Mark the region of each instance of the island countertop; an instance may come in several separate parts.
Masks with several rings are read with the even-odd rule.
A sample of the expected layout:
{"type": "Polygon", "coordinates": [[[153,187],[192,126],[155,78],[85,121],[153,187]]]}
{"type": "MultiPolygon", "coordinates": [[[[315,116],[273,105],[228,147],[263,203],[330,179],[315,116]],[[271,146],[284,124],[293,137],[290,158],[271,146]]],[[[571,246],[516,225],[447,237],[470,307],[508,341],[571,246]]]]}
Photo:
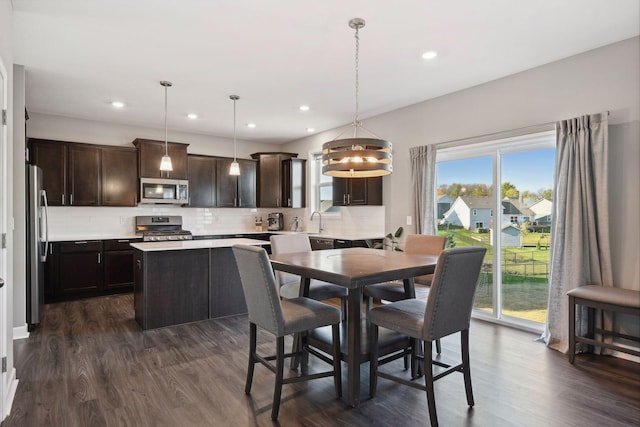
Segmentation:
{"type": "Polygon", "coordinates": [[[255,239],[243,238],[230,238],[226,239],[196,240],[173,241],[151,242],[147,242],[131,243],[130,246],[143,252],[166,251],[177,250],[200,249],[232,247],[235,244],[258,245],[268,245],[269,241],[255,239]]]}

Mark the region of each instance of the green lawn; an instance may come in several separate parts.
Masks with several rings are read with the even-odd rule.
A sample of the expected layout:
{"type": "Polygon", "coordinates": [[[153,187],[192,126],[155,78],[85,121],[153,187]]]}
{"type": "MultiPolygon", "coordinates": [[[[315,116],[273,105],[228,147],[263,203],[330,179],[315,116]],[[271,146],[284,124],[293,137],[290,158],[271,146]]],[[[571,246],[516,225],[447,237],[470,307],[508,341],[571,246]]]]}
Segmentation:
{"type": "MultiPolygon", "coordinates": [[[[502,253],[502,260],[503,314],[543,323],[546,321],[548,294],[548,274],[549,252],[545,244],[539,247],[535,244],[539,241],[548,241],[548,233],[527,233],[524,237],[524,242],[532,247],[516,248],[505,248],[502,253]]],[[[475,308],[492,311],[492,270],[493,248],[490,244],[490,233],[477,233],[462,229],[439,230],[440,235],[448,236],[458,246],[483,246],[487,248],[487,253],[483,270],[474,303],[475,308]]]]}

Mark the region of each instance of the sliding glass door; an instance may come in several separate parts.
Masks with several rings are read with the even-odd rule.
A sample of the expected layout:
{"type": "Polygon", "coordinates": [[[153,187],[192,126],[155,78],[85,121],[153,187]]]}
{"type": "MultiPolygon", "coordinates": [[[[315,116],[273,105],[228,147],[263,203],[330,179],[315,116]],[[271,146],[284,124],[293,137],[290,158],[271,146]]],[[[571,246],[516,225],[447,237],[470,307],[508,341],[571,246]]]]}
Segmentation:
{"type": "Polygon", "coordinates": [[[550,253],[549,249],[553,201],[552,191],[555,150],[555,136],[552,131],[536,134],[440,149],[437,158],[437,213],[439,234],[448,236],[448,246],[485,246],[487,250],[474,302],[474,312],[477,316],[493,318],[501,322],[517,324],[530,329],[541,329],[546,317],[550,253]]]}

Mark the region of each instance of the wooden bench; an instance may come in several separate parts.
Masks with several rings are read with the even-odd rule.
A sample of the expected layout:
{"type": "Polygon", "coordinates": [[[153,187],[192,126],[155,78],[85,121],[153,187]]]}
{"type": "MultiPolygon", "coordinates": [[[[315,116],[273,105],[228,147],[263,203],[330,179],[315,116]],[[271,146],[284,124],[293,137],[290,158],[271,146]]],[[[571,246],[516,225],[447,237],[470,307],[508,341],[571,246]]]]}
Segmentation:
{"type": "Polygon", "coordinates": [[[570,290],[567,294],[569,298],[569,361],[573,365],[575,358],[576,343],[585,343],[591,346],[602,347],[634,355],[640,358],[640,351],[621,346],[617,344],[604,342],[605,335],[640,342],[640,338],[603,329],[603,327],[595,327],[595,310],[609,311],[634,315],[640,317],[640,291],[594,285],[587,285],[570,290]],[[588,307],[588,336],[576,336],[575,314],[577,305],[588,307]],[[596,340],[596,334],[600,335],[601,340],[596,340]]]}

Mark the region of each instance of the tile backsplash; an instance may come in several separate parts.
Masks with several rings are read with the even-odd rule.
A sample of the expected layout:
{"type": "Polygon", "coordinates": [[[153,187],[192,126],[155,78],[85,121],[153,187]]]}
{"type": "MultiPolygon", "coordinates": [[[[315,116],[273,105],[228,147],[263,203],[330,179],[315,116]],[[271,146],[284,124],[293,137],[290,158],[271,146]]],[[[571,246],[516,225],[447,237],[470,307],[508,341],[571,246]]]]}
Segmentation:
{"type": "MultiPolygon", "coordinates": [[[[263,218],[263,230],[267,230],[267,215],[272,212],[283,212],[284,218],[285,230],[292,230],[295,216],[299,218],[299,226],[302,231],[317,233],[318,223],[317,215],[312,222],[310,209],[244,208],[183,208],[174,206],[152,205],[135,207],[49,207],[49,232],[51,240],[58,240],[84,238],[101,238],[129,236],[135,232],[135,217],[143,215],[180,215],[183,219],[183,228],[196,235],[209,234],[251,232],[255,231],[255,218],[263,218]]],[[[342,207],[337,213],[326,213],[322,215],[324,234],[350,234],[359,233],[384,235],[385,219],[385,206],[359,206],[357,207],[342,207]]]]}

